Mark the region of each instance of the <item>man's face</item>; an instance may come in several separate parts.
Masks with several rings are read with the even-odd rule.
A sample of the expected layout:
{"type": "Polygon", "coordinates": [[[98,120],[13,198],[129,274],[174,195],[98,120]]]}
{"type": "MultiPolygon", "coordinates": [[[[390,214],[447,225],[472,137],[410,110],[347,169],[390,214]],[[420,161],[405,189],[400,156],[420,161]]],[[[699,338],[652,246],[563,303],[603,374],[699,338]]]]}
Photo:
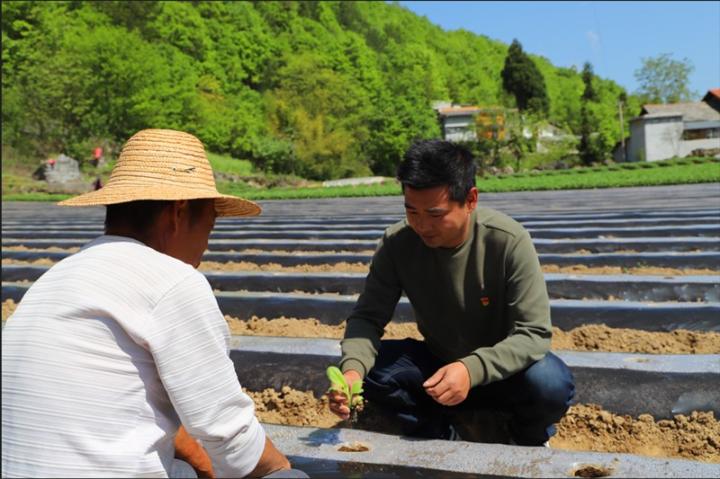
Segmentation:
{"type": "Polygon", "coordinates": [[[423,189],[415,189],[405,186],[404,195],[407,220],[410,226],[418,235],[426,246],[433,248],[441,247],[446,248],[453,248],[462,244],[467,237],[469,229],[469,218],[477,203],[477,188],[472,188],[465,202],[459,203],[450,199],[448,186],[440,186],[423,189]]]}
{"type": "Polygon", "coordinates": [[[191,265],[196,268],[199,266],[202,257],[208,246],[209,236],[215,224],[216,214],[214,205],[214,201],[205,201],[202,205],[202,209],[199,215],[193,218],[189,203],[187,204],[180,216],[179,223],[179,235],[178,254],[177,258],[191,265]]]}

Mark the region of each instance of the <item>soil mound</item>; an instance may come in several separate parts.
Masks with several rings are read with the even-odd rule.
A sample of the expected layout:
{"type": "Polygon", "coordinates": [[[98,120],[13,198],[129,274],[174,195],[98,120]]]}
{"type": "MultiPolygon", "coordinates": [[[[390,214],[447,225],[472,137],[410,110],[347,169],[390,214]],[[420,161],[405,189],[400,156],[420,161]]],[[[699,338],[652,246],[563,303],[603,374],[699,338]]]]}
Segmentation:
{"type": "Polygon", "coordinates": [[[604,410],[598,405],[581,405],[572,406],[566,415],[557,426],[557,434],[550,441],[551,447],[568,450],[627,453],[659,457],[678,457],[707,462],[720,463],[720,424],[711,412],[693,412],[689,415],[676,415],[673,419],[656,421],[648,414],[643,414],[636,418],[626,415],[617,415],[604,410]]]}
{"type": "MultiPolygon", "coordinates": [[[[720,354],[720,333],[677,330],[670,332],[653,332],[620,328],[611,328],[605,325],[584,325],[567,332],[553,327],[552,349],[558,350],[619,352],[655,354],[720,354]]],[[[318,319],[303,319],[282,317],[275,319],[259,318],[255,316],[248,320],[242,320],[225,315],[225,318],[233,335],[247,335],[341,339],[344,333],[345,324],[335,325],[322,324],[318,319]]],[[[390,322],[386,328],[385,339],[400,339],[408,337],[422,339],[415,323],[398,323],[390,322]]]]}
{"type": "MultiPolygon", "coordinates": [[[[720,463],[720,423],[711,412],[693,412],[689,415],[677,415],[673,419],[656,421],[649,414],[643,414],[636,418],[626,415],[616,415],[592,404],[573,405],[557,425],[557,433],[550,441],[551,447],[564,450],[638,454],[646,456],[683,458],[706,462],[720,463]]],[[[309,426],[327,428],[348,426],[328,410],[327,396],[316,398],[312,392],[302,392],[284,386],[281,391],[269,389],[259,392],[246,391],[255,400],[257,416],[262,422],[296,426],[309,426]]]]}

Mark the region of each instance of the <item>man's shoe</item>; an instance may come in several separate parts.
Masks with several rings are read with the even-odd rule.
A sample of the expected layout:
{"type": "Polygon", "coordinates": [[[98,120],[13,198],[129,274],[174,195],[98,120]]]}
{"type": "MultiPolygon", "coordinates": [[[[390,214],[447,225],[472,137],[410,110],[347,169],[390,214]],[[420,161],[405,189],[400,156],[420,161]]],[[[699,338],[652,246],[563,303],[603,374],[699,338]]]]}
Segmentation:
{"type": "Polygon", "coordinates": [[[461,441],[462,439],[455,428],[451,423],[449,426],[449,436],[446,440],[455,441],[461,441]]]}

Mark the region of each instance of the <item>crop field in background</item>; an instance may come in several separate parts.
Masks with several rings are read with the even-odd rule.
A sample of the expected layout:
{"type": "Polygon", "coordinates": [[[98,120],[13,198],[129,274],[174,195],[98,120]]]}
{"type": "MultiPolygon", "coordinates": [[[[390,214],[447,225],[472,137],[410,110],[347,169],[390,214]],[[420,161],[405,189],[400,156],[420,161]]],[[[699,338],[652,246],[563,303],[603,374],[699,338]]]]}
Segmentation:
{"type": "MultiPolygon", "coordinates": [[[[477,185],[481,193],[575,189],[584,189],[705,183],[710,182],[720,182],[720,159],[692,157],[647,163],[624,163],[605,166],[529,172],[506,175],[478,177],[477,185]]],[[[226,194],[239,195],[252,200],[275,199],[298,199],[400,195],[401,191],[396,181],[391,179],[381,184],[335,187],[324,187],[319,183],[304,182],[308,186],[280,186],[276,187],[254,186],[242,180],[228,181],[221,179],[217,182],[219,191],[226,194]]],[[[223,175],[240,178],[253,174],[250,162],[210,153],[209,157],[215,171],[223,175]]],[[[59,201],[73,195],[53,194],[38,192],[4,194],[7,188],[3,188],[3,201],[59,201]]],[[[282,178],[262,175],[253,178],[266,178],[266,183],[283,184],[282,178]]]]}

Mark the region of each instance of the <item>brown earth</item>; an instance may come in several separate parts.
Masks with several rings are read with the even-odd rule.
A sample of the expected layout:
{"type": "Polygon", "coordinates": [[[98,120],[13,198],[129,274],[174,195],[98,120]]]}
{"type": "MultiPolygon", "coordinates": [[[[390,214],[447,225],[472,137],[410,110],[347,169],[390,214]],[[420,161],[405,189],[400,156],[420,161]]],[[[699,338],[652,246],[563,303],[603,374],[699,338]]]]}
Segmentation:
{"type": "Polygon", "coordinates": [[[627,453],[658,457],[678,457],[706,462],[720,463],[720,423],[711,412],[693,412],[689,415],[677,415],[672,419],[655,421],[649,414],[642,414],[636,418],[626,415],[617,415],[603,410],[599,405],[574,405],[558,425],[558,432],[550,441],[551,447],[568,450],[627,453]]]}
{"type": "MultiPolygon", "coordinates": [[[[557,350],[619,352],[657,354],[720,354],[720,333],[677,330],[670,332],[652,332],[620,328],[610,328],[604,325],[585,325],[566,332],[553,327],[552,349],[557,350]]],[[[249,320],[243,320],[225,315],[231,334],[241,335],[322,338],[341,338],[344,332],[344,324],[336,325],[323,324],[317,319],[280,318],[272,319],[253,317],[249,320]]],[[[400,339],[408,337],[422,339],[415,323],[399,323],[392,322],[387,325],[385,339],[400,339]]],[[[17,305],[11,298],[2,303],[2,321],[6,321],[14,311],[17,305]]]]}
{"type": "Polygon", "coordinates": [[[64,252],[73,253],[78,251],[81,249],[78,247],[65,248],[55,247],[49,247],[40,249],[36,248],[31,248],[24,246],[17,246],[7,247],[3,246],[3,250],[14,251],[36,251],[59,252],[64,252]]]}
{"type": "MultiPolygon", "coordinates": [[[[332,264],[284,266],[277,263],[259,264],[245,261],[224,263],[209,261],[203,261],[198,268],[202,271],[257,271],[280,272],[303,272],[307,273],[324,272],[345,272],[368,273],[368,265],[361,262],[350,263],[344,262],[332,264]]],[[[590,267],[585,265],[542,265],[543,272],[548,273],[599,275],[620,274],[643,275],[677,276],[692,275],[720,275],[720,271],[704,268],[690,268],[686,269],[654,267],[631,267],[597,266],[590,267]]],[[[9,259],[2,259],[2,265],[12,265],[51,266],[56,262],[46,257],[31,261],[24,261],[9,259]]]]}
{"type": "MultiPolygon", "coordinates": [[[[553,327],[552,349],[558,350],[619,352],[657,354],[720,354],[720,332],[700,332],[685,330],[677,330],[670,332],[653,332],[621,328],[612,328],[602,325],[585,325],[566,332],[553,327]]],[[[344,332],[344,324],[336,325],[323,324],[317,319],[280,318],[272,319],[253,317],[247,321],[225,315],[232,335],[275,336],[317,338],[341,338],[344,332]]],[[[400,339],[408,337],[422,339],[415,323],[398,323],[392,322],[387,325],[384,339],[400,339]]]]}
{"type": "Polygon", "coordinates": [[[2,302],[2,322],[6,321],[15,310],[17,306],[13,299],[9,299],[2,302]]]}
{"type": "MultiPolygon", "coordinates": [[[[670,420],[655,421],[650,415],[644,414],[636,418],[626,415],[621,416],[603,410],[600,406],[580,404],[572,406],[558,424],[558,432],[550,441],[550,446],[557,449],[619,453],[627,453],[658,457],[676,457],[720,464],[720,424],[711,412],[692,412],[689,416],[679,415],[670,420]]],[[[328,397],[315,398],[313,392],[302,392],[285,386],[279,391],[268,389],[258,392],[245,391],[255,400],[257,417],[263,422],[296,426],[309,426],[327,428],[348,426],[328,410],[328,397]]]]}
{"type": "MultiPolygon", "coordinates": [[[[206,261],[201,263],[199,269],[206,271],[265,271],[288,272],[347,272],[368,273],[368,265],[360,262],[316,265],[283,266],[277,263],[259,264],[246,262],[222,263],[206,261]]],[[[679,275],[707,275],[720,274],[720,272],[705,268],[701,269],[687,269],[652,267],[625,267],[603,266],[590,267],[583,265],[570,265],[566,266],[550,265],[541,265],[544,273],[553,273],[599,275],[618,274],[674,276],[679,275]]]]}

